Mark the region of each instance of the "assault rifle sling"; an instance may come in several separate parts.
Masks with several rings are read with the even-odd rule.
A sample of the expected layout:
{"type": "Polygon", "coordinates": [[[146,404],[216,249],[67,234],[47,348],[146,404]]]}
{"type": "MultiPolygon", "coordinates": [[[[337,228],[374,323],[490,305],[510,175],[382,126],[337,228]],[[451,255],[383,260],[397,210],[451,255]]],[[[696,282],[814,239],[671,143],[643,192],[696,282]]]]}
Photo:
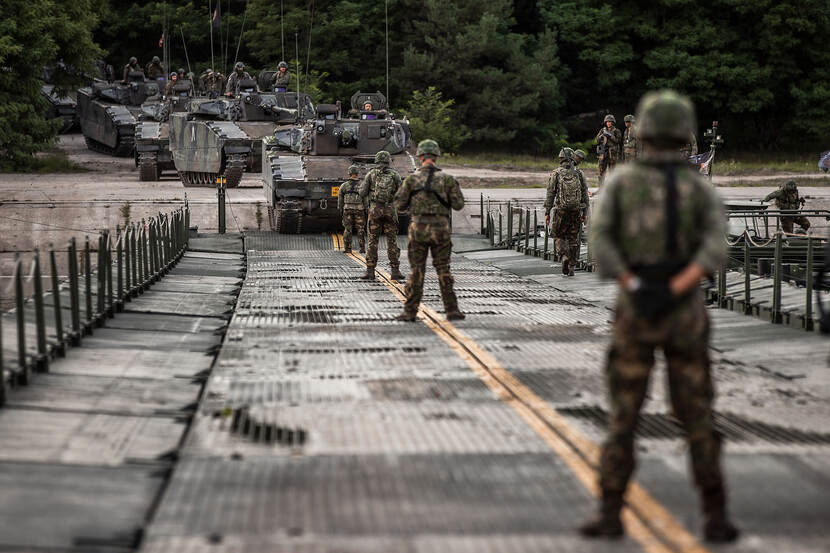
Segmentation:
{"type": "Polygon", "coordinates": [[[439,202],[443,206],[448,209],[451,209],[451,205],[449,201],[444,200],[431,186],[435,171],[435,169],[431,164],[428,168],[429,173],[427,179],[423,188],[414,191],[414,193],[427,192],[432,193],[439,202]]]}

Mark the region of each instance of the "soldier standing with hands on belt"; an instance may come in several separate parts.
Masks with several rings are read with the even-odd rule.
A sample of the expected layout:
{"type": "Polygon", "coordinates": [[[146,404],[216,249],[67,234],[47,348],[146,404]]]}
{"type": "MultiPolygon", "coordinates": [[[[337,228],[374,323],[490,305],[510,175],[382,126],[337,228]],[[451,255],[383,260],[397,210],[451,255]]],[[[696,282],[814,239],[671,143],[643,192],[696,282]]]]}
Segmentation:
{"type": "Polygon", "coordinates": [[[673,411],[687,432],[693,477],[701,496],[705,539],[714,542],[733,542],[740,533],[727,516],[726,490],[720,462],[721,436],[714,426],[712,403],[714,395],[709,356],[709,321],[699,284],[702,277],[715,273],[726,260],[725,217],[722,203],[710,185],[679,153],[694,127],[694,108],[687,98],[669,90],[645,94],[637,110],[638,134],[643,146],[642,157],[616,170],[607,182],[593,217],[590,240],[601,277],[617,279],[619,290],[611,345],[606,364],[610,400],[609,431],[600,458],[601,507],[597,516],[579,529],[587,537],[619,537],[624,533],[620,518],[624,494],[635,467],[634,435],[654,361],[654,349],[661,348],[665,356],[673,411]]]}
{"type": "Polygon", "coordinates": [[[376,167],[366,174],[360,188],[360,196],[369,202],[368,219],[369,239],[366,257],[367,271],[361,278],[365,280],[374,279],[376,266],[378,258],[378,243],[381,232],[386,235],[388,257],[391,269],[391,279],[401,281],[405,278],[400,272],[400,250],[397,244],[398,217],[393,202],[396,193],[401,185],[401,177],[395,170],[389,167],[391,156],[387,151],[381,150],[375,156],[376,167]]]}
{"type": "Polygon", "coordinates": [[[434,165],[440,154],[440,148],[436,141],[427,138],[418,144],[416,154],[422,165],[414,174],[408,176],[395,196],[395,206],[399,211],[409,209],[411,218],[408,233],[409,240],[408,253],[411,270],[406,286],[406,300],[403,312],[396,319],[402,321],[414,321],[422,298],[427,255],[431,252],[438,279],[447,320],[465,319],[465,314],[459,310],[454,288],[454,280],[450,271],[450,260],[452,248],[450,222],[451,210],[463,209],[464,201],[458,181],[434,165]]]}
{"type": "Polygon", "coordinates": [[[338,209],[342,215],[344,250],[347,254],[352,252],[352,226],[357,227],[359,248],[360,253],[365,253],[365,204],[359,193],[360,182],[359,177],[359,167],[352,164],[349,168],[349,179],[340,185],[338,193],[338,209]]]}

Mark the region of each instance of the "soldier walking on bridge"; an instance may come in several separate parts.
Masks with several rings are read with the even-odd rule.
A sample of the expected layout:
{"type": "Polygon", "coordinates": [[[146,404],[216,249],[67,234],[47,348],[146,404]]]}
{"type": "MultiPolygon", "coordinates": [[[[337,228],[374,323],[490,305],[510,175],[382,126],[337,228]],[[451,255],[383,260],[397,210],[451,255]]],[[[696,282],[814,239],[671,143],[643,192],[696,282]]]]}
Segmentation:
{"type": "Polygon", "coordinates": [[[780,222],[782,230],[786,233],[792,234],[794,230],[794,224],[798,224],[801,228],[803,233],[806,234],[810,227],[810,221],[804,215],[798,215],[798,210],[805,203],[805,199],[799,196],[797,184],[795,180],[790,180],[776,190],[767,195],[763,201],[767,202],[774,199],[776,206],[780,211],[792,214],[780,216],[780,222]]]}
{"type": "Polygon", "coordinates": [[[446,318],[450,320],[465,319],[465,314],[459,310],[454,288],[454,280],[450,271],[450,260],[452,248],[450,223],[451,209],[458,210],[463,209],[464,201],[458,182],[435,166],[435,162],[440,155],[440,148],[435,140],[425,139],[418,144],[416,155],[421,162],[421,167],[413,174],[407,177],[395,197],[395,206],[399,211],[409,209],[411,218],[408,233],[409,239],[408,254],[411,270],[406,286],[406,300],[403,312],[396,319],[403,321],[414,321],[422,298],[426,264],[428,253],[432,252],[433,264],[437,272],[440,290],[445,309],[446,318]]]}
{"type": "Polygon", "coordinates": [[[391,270],[391,276],[393,280],[402,281],[405,277],[400,272],[400,250],[397,244],[398,217],[393,202],[396,194],[401,185],[401,177],[395,170],[389,167],[391,156],[389,152],[381,150],[374,156],[377,167],[369,171],[362,182],[360,189],[360,196],[369,202],[368,219],[369,240],[366,257],[367,271],[361,278],[368,280],[374,279],[378,256],[378,245],[380,234],[385,234],[387,243],[387,252],[391,270]]]}
{"type": "Polygon", "coordinates": [[[643,145],[643,157],[621,168],[609,179],[593,217],[590,240],[601,276],[618,280],[619,290],[611,345],[606,364],[610,401],[609,433],[600,458],[601,505],[598,516],[580,528],[589,537],[617,537],[623,534],[620,516],[625,491],[635,466],[634,435],[658,346],[665,354],[673,411],[687,432],[694,480],[701,495],[705,538],[716,543],[734,541],[740,533],[727,516],[725,483],[720,464],[721,437],[714,425],[712,405],[714,394],[709,361],[709,322],[699,285],[702,276],[713,274],[726,261],[725,222],[722,203],[710,185],[679,154],[680,146],[687,141],[694,124],[694,109],[689,99],[669,90],[646,94],[639,104],[637,115],[639,136],[643,145]]]}
{"type": "Polygon", "coordinates": [[[615,126],[616,121],[613,115],[609,114],[604,117],[603,126],[597,134],[595,140],[597,144],[597,148],[599,172],[598,185],[602,186],[605,174],[608,170],[615,167],[620,151],[622,140],[621,133],[615,126]]]}
{"type": "Polygon", "coordinates": [[[562,273],[567,276],[574,276],[574,268],[578,258],[580,228],[586,217],[588,205],[588,192],[586,183],[581,172],[575,168],[573,161],[573,151],[569,148],[563,148],[559,154],[560,166],[551,173],[547,187],[546,199],[544,204],[545,212],[545,224],[550,226],[550,211],[554,207],[553,230],[556,249],[562,263],[562,273]]]}
{"type": "Polygon", "coordinates": [[[360,183],[359,178],[359,167],[353,164],[349,168],[349,179],[340,185],[338,195],[338,209],[342,215],[344,248],[345,253],[352,253],[352,227],[357,227],[358,240],[360,253],[365,253],[365,226],[366,222],[365,211],[365,203],[359,192],[360,183]]]}

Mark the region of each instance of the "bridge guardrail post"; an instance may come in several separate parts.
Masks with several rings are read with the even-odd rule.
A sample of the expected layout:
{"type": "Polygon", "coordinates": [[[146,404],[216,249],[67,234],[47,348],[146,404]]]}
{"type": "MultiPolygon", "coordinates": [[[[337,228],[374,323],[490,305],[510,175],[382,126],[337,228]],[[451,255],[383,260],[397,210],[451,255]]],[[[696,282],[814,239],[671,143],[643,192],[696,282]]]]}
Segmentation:
{"type": "Polygon", "coordinates": [[[97,294],[96,298],[97,302],[96,325],[100,325],[105,315],[106,279],[106,264],[104,260],[105,242],[105,232],[100,232],[98,238],[97,264],[96,273],[97,294]]]}
{"type": "Polygon", "coordinates": [[[524,214],[525,208],[521,207],[520,206],[519,211],[517,229],[517,238],[515,247],[516,251],[520,251],[522,246],[522,238],[524,218],[524,214]]]}
{"type": "Polygon", "coordinates": [[[499,220],[498,237],[499,243],[500,247],[503,242],[503,216],[502,211],[500,205],[498,216],[499,220]]]}
{"type": "Polygon", "coordinates": [[[116,251],[117,273],[116,304],[115,308],[117,312],[123,311],[124,299],[124,254],[123,242],[124,234],[121,230],[120,225],[116,225],[116,251]]]}
{"type": "Polygon", "coordinates": [[[781,303],[782,266],[783,234],[779,229],[776,233],[775,245],[774,264],[773,299],[773,303],[771,317],[771,322],[777,324],[782,322],[781,303]]]}
{"type": "Polygon", "coordinates": [[[50,275],[53,301],[56,341],[56,353],[61,356],[65,355],[66,345],[66,341],[63,324],[61,307],[60,286],[58,278],[58,272],[55,253],[53,244],[49,244],[49,253],[51,269],[50,275]]]}
{"type": "Polygon", "coordinates": [[[84,250],[84,266],[85,288],[85,315],[86,319],[84,325],[86,334],[92,334],[92,324],[94,317],[92,299],[91,266],[89,236],[86,236],[84,250]]]}
{"type": "Polygon", "coordinates": [[[113,270],[112,247],[112,242],[110,232],[107,230],[105,234],[105,238],[104,242],[105,246],[104,251],[105,258],[106,276],[105,282],[106,290],[106,316],[110,318],[114,317],[115,307],[114,308],[113,285],[113,270]]]}
{"type": "Polygon", "coordinates": [[[15,260],[14,278],[17,333],[18,373],[17,377],[20,384],[25,385],[29,383],[30,373],[29,365],[27,360],[26,351],[25,319],[23,286],[22,265],[22,260],[19,253],[15,253],[15,260]]]}
{"type": "Polygon", "coordinates": [[[538,226],[538,212],[536,208],[534,208],[533,215],[533,255],[536,256],[538,255],[538,234],[537,230],[538,226]]]}
{"type": "Polygon", "coordinates": [[[484,235],[485,233],[484,216],[484,202],[483,193],[481,193],[480,196],[480,234],[484,235]]]}
{"type": "Polygon", "coordinates": [[[814,248],[813,237],[808,235],[807,242],[807,254],[806,277],[805,305],[804,328],[809,331],[814,330],[813,313],[813,294],[814,248]]]}
{"type": "Polygon", "coordinates": [[[745,230],[744,237],[744,270],[745,274],[744,289],[744,314],[749,315],[752,313],[751,297],[751,273],[749,237],[745,230]]]}
{"type": "Polygon", "coordinates": [[[6,375],[4,365],[3,347],[2,328],[2,317],[0,317],[0,407],[4,406],[6,402],[6,375]]]}
{"type": "Polygon", "coordinates": [[[506,223],[507,227],[507,243],[506,245],[507,249],[511,249],[513,244],[513,212],[512,205],[510,201],[508,201],[507,206],[507,219],[506,223]]]}
{"type": "Polygon", "coordinates": [[[49,360],[47,346],[46,328],[41,266],[40,262],[39,249],[36,247],[33,252],[33,261],[34,269],[33,273],[34,289],[35,322],[36,330],[36,345],[38,355],[36,361],[36,369],[40,372],[48,372],[49,368],[49,360]]]}
{"type": "Polygon", "coordinates": [[[70,297],[71,323],[72,333],[71,342],[74,346],[80,344],[82,334],[80,314],[80,301],[79,278],[78,269],[79,269],[77,245],[75,237],[71,237],[69,244],[69,250],[68,259],[70,286],[70,297]]]}

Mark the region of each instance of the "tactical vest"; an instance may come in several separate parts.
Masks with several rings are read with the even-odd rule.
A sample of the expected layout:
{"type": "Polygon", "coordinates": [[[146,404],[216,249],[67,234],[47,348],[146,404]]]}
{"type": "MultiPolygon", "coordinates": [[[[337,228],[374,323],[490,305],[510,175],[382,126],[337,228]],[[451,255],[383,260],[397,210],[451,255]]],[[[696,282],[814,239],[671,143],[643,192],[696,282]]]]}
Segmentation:
{"type": "Polygon", "coordinates": [[[394,198],[397,186],[396,184],[395,173],[388,169],[374,170],[372,174],[372,187],[370,193],[370,200],[374,203],[385,205],[390,205],[394,198]]]}
{"type": "Polygon", "coordinates": [[[350,179],[344,182],[340,193],[343,198],[343,203],[344,209],[356,209],[363,210],[364,208],[363,201],[359,194],[359,181],[354,179],[350,179]]]}
{"type": "Polygon", "coordinates": [[[776,207],[780,210],[787,210],[798,209],[799,205],[799,195],[797,190],[790,190],[784,189],[782,194],[775,199],[776,207]]]}

